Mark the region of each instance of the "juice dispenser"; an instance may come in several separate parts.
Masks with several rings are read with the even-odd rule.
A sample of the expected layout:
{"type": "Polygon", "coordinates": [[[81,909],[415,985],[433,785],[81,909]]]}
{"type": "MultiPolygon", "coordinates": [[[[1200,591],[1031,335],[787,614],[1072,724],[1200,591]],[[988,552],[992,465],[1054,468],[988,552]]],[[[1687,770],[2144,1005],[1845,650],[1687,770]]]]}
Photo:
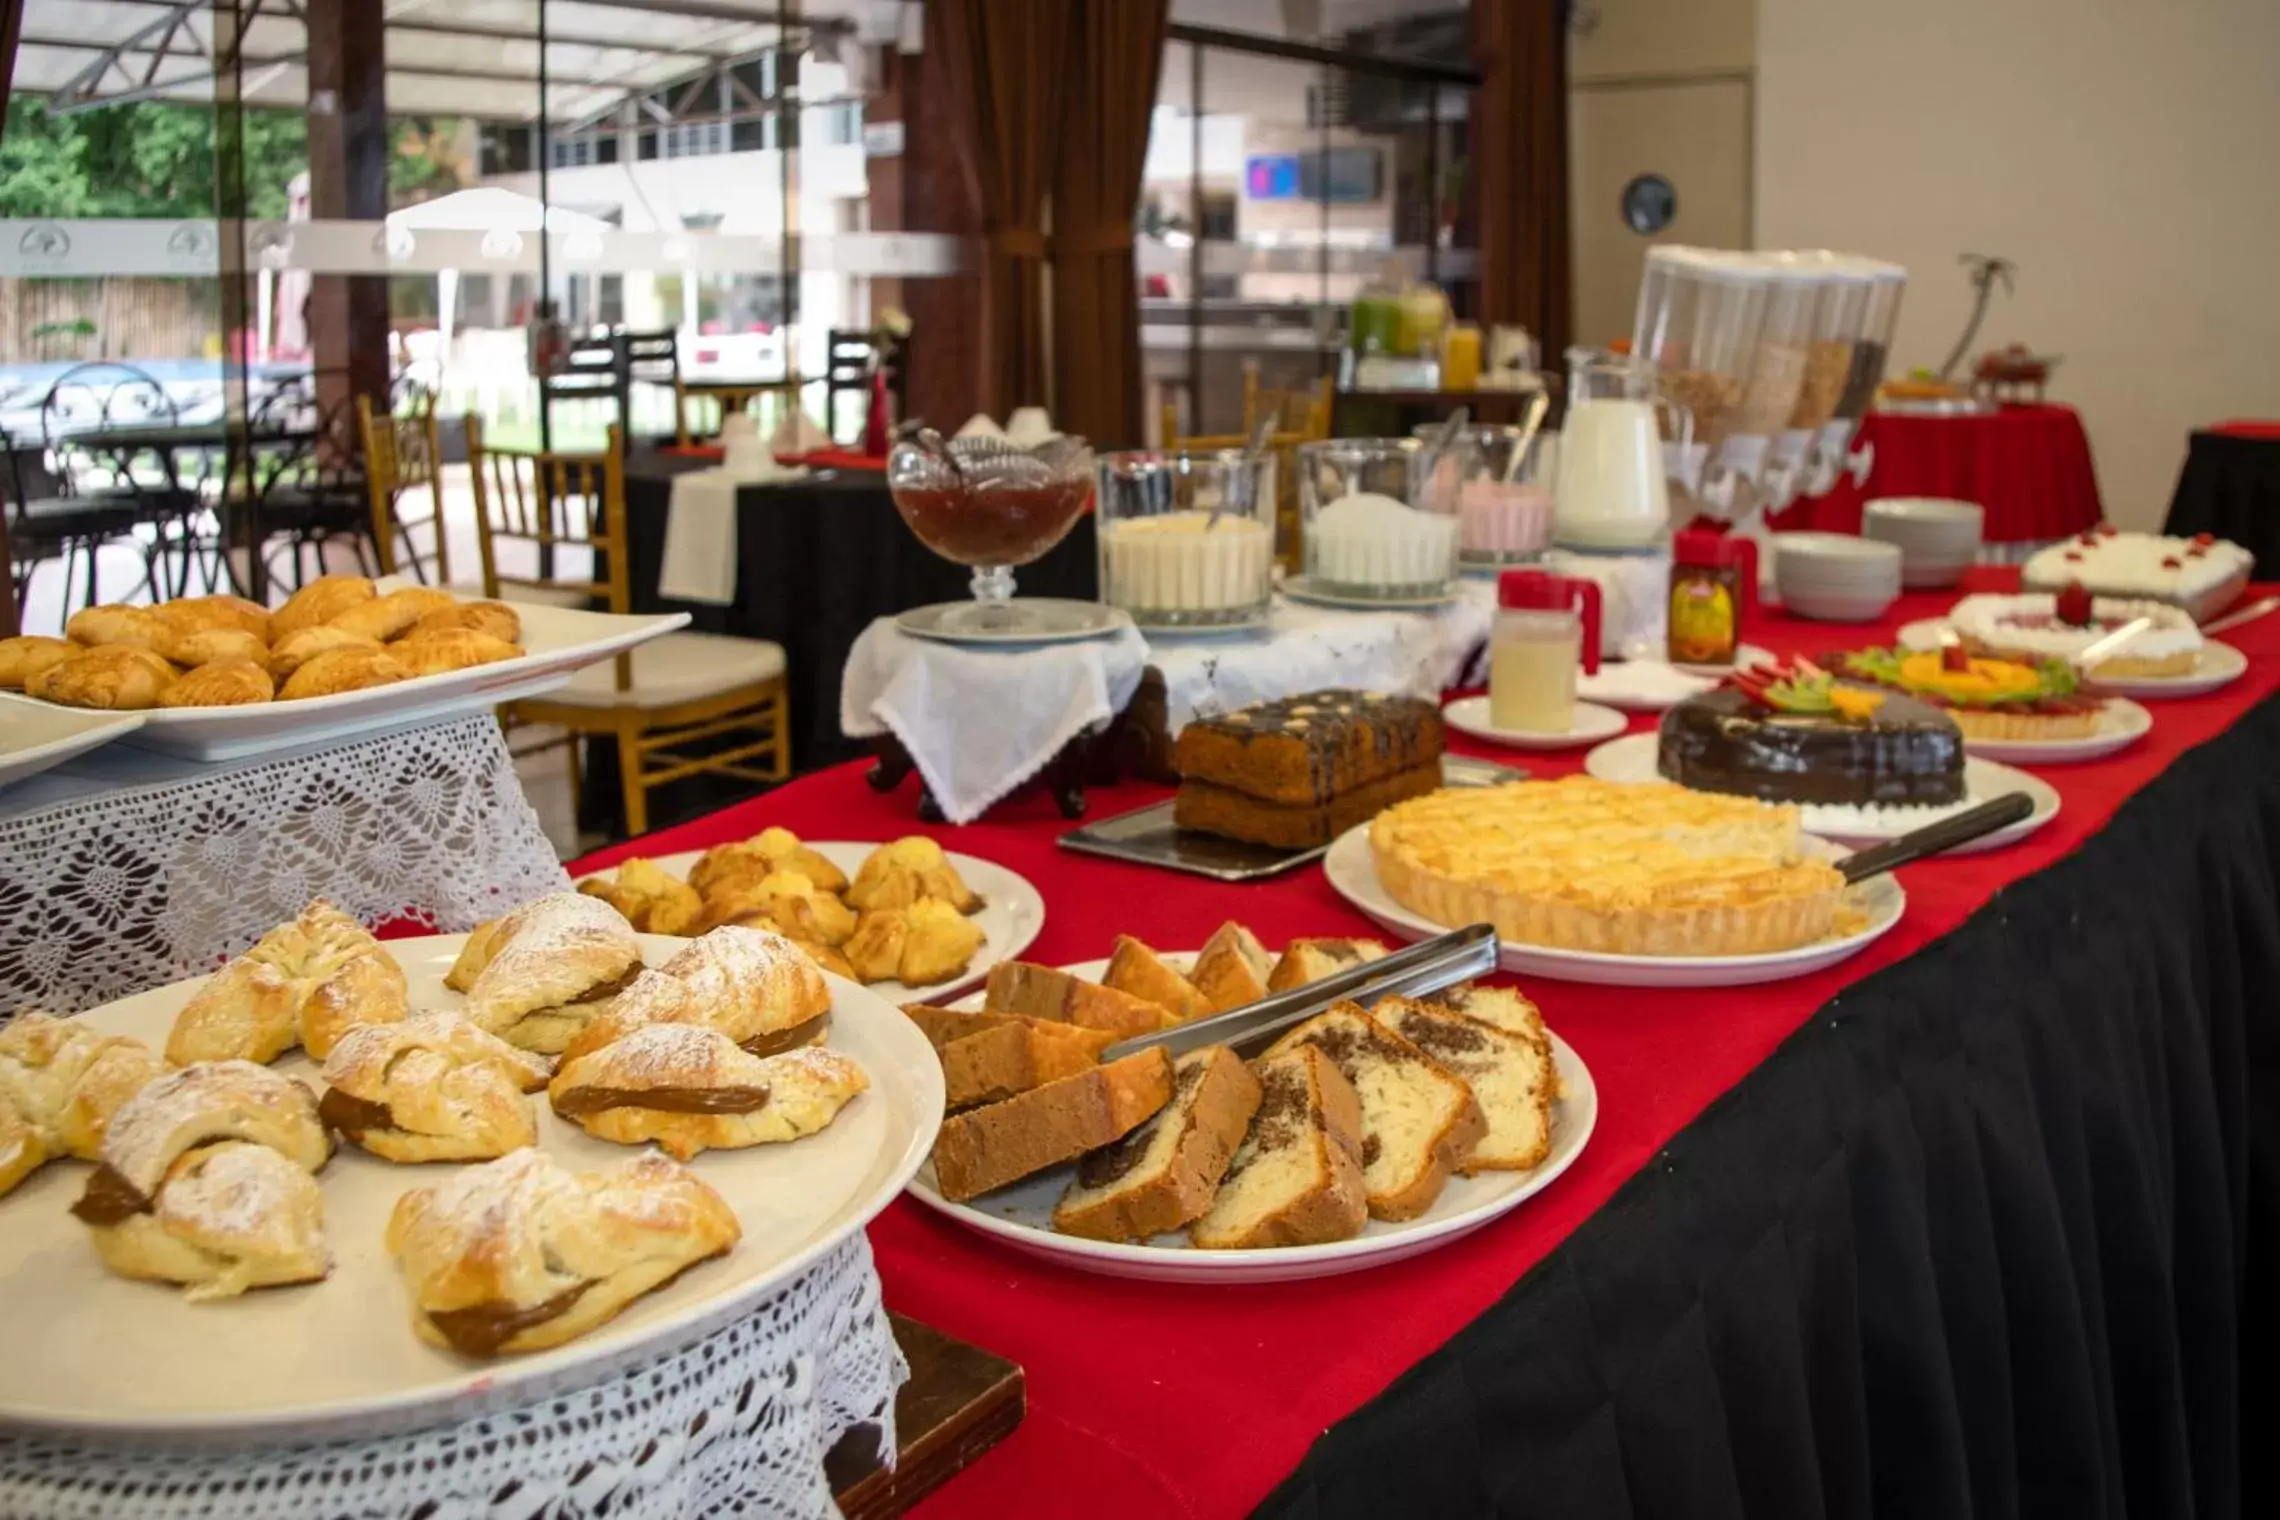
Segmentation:
{"type": "Polygon", "coordinates": [[[1850,255],[1837,255],[1846,266],[1865,276],[1868,282],[1859,336],[1854,344],[1846,385],[1832,416],[1822,426],[1809,460],[1809,477],[1800,494],[1820,495],[1835,487],[1840,474],[1849,469],[1857,483],[1864,483],[1873,462],[1873,449],[1852,450],[1852,442],[1884,376],[1908,276],[1901,265],[1850,255]]]}
{"type": "Polygon", "coordinates": [[[1699,490],[1694,493],[1700,508],[1721,519],[1744,517],[1761,504],[1766,465],[1776,438],[1788,428],[1806,378],[1810,340],[1821,284],[1819,272],[1787,253],[1718,254],[1720,265],[1753,274],[1762,282],[1762,319],[1746,363],[1743,388],[1721,447],[1708,458],[1699,490]]]}
{"type": "Polygon", "coordinates": [[[1734,256],[1673,245],[1650,249],[1634,326],[1632,353],[1654,366],[1662,394],[1691,417],[1691,438],[1664,433],[1665,472],[1687,494],[1702,491],[1708,463],[1720,456],[1739,419],[1772,288],[1769,275],[1734,256]]]}
{"type": "Polygon", "coordinates": [[[1797,399],[1783,431],[1775,437],[1762,492],[1768,510],[1780,510],[1801,494],[1813,474],[1814,447],[1824,427],[1834,418],[1850,384],[1854,360],[1875,283],[1870,271],[1857,261],[1824,249],[1783,256],[1819,277],[1805,348],[1805,368],[1797,399]]]}

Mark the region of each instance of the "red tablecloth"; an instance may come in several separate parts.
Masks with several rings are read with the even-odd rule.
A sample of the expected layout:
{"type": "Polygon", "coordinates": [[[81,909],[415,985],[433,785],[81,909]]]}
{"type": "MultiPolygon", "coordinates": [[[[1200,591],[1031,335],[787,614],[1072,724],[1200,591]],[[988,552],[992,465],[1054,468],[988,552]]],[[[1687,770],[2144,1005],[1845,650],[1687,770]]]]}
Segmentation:
{"type": "MultiPolygon", "coordinates": [[[[779,463],[788,466],[804,465],[809,468],[884,471],[887,465],[885,458],[845,449],[826,448],[800,455],[784,454],[776,456],[779,463]]],[[[724,449],[719,445],[696,444],[689,445],[670,444],[660,446],[660,452],[675,456],[707,459],[717,461],[724,457],[724,449]]]]}
{"type": "Polygon", "coordinates": [[[2100,520],[2103,515],[2089,444],[2077,412],[2056,404],[2015,404],[1985,415],[1949,417],[1909,416],[1871,412],[1863,423],[1859,441],[1874,446],[1874,458],[1865,490],[1847,476],[1827,495],[1802,501],[1772,520],[1777,529],[1812,529],[1858,534],[1865,499],[1895,496],[1931,496],[1973,501],[1985,508],[1984,539],[1994,543],[2034,542],[2067,537],[2100,520]]]}
{"type": "MultiPolygon", "coordinates": [[[[1843,966],[1787,983],[1729,990],[1646,991],[1531,980],[1526,988],[1593,1071],[1602,1100],[1597,1132],[1572,1169],[1533,1201],[1478,1233],[1407,1263],[1318,1282],[1211,1289],[1127,1282],[1036,1263],[902,1199],[871,1227],[889,1305],[1019,1361],[1028,1372],[1029,1416],[1016,1434],[929,1500],[927,1515],[1223,1516],[1249,1510],[1296,1464],[1314,1438],[1468,1323],[1651,1159],[1659,1148],[1846,985],[1951,931],[2003,886],[2071,850],[2181,752],[2214,736],[2280,685],[2280,616],[2249,624],[2229,637],[2253,657],[2249,673],[2219,694],[2155,704],[2156,728],[2140,745],[2102,762],[2043,770],[2064,798],[2059,818],[2011,848],[1905,868],[1908,914],[1890,934],[1843,966]]],[[[1171,949],[1196,946],[1226,917],[1246,920],[1272,945],[1295,934],[1375,933],[1313,867],[1265,884],[1233,886],[1061,852],[1052,842],[1067,826],[1041,796],[963,829],[917,825],[911,788],[880,798],[852,765],[797,781],[764,798],[579,862],[577,870],[744,837],[772,823],[813,838],[884,839],[916,830],[1024,873],[1043,891],[1049,916],[1031,957],[1057,963],[1102,956],[1119,930],[1171,949]]],[[[1888,639],[1900,623],[1944,611],[1951,594],[1904,596],[1882,629],[1852,629],[1766,617],[1747,630],[1752,640],[1789,653],[1888,639]]],[[[1093,792],[1095,817],[1159,799],[1162,789],[1130,783],[1093,792]]],[[[1541,776],[1578,770],[1582,754],[1521,757],[1541,776]]]]}

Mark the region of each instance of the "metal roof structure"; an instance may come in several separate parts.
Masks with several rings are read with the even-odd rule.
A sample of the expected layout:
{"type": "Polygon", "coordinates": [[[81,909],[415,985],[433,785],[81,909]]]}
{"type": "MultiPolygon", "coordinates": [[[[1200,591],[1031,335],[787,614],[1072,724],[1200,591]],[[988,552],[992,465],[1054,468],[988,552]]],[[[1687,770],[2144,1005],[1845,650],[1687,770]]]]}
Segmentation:
{"type": "MultiPolygon", "coordinates": [[[[541,115],[541,35],[547,75],[542,106],[550,124],[600,119],[621,103],[782,46],[803,47],[812,35],[843,36],[881,8],[867,0],[392,0],[385,0],[388,110],[397,115],[452,115],[533,122],[541,115]]],[[[215,95],[217,19],[213,0],[25,0],[13,90],[50,97],[51,109],[67,111],[143,99],[207,102],[215,95]]],[[[300,110],[308,104],[305,7],[331,0],[234,0],[239,35],[237,63],[244,103],[300,110]]]]}

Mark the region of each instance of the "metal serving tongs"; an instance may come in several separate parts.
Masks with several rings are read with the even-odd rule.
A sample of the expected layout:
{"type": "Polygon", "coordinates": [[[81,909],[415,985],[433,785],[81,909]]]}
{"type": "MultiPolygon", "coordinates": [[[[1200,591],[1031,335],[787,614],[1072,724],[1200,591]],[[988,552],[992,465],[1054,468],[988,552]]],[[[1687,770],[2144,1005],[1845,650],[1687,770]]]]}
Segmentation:
{"type": "Polygon", "coordinates": [[[1916,861],[1948,850],[2027,818],[2034,810],[2034,798],[2023,792],[2009,793],[1876,846],[1852,854],[1835,863],[1848,886],[1916,861]]]}
{"type": "Polygon", "coordinates": [[[1223,1013],[1121,1041],[1102,1052],[1103,1063],[1157,1047],[1174,1057],[1211,1045],[1228,1045],[1241,1054],[1254,1053],[1284,1031],[1340,1001],[1353,1001],[1367,1006],[1386,996],[1420,994],[1440,990],[1497,970],[1500,944],[1492,925],[1478,924],[1422,941],[1375,961],[1365,962],[1299,988],[1223,1013]]]}

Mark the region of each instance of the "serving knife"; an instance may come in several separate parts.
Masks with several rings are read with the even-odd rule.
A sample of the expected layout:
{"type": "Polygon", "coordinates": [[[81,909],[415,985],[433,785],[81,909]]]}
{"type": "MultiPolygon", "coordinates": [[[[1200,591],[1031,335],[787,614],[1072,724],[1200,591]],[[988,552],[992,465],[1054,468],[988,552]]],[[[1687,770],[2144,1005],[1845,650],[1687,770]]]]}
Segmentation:
{"type": "Polygon", "coordinates": [[[2265,596],[2250,604],[2204,625],[2201,630],[2204,637],[2227,631],[2263,617],[2280,608],[2280,596],[2265,596]]]}
{"type": "Polygon", "coordinates": [[[1286,1030],[1342,1000],[1369,1006],[1383,997],[1434,992],[1494,972],[1499,964],[1499,941],[1489,924],[1478,924],[1427,939],[1377,960],[1360,963],[1319,981],[1226,1012],[1117,1042],[1102,1053],[1103,1063],[1158,1047],[1174,1058],[1205,1046],[1226,1045],[1245,1055],[1257,1052],[1286,1030]]]}
{"type": "Polygon", "coordinates": [[[2030,817],[2034,809],[2034,799],[2025,792],[2011,792],[1863,851],[1858,851],[1835,863],[1848,886],[1926,857],[1948,851],[1977,838],[2030,817]]]}
{"type": "Polygon", "coordinates": [[[2130,642],[2154,626],[2154,620],[2149,616],[2140,616],[2123,623],[2081,650],[2073,657],[2072,664],[2087,678],[2097,665],[2111,658],[2130,642]]]}

